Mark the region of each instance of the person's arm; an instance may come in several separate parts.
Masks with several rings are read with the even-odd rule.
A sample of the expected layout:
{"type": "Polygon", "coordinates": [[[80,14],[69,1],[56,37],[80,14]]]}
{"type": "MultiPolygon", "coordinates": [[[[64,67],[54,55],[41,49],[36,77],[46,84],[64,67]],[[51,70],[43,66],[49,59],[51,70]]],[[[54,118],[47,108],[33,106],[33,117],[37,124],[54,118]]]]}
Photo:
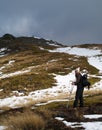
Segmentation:
{"type": "Polygon", "coordinates": [[[76,73],[76,82],[73,83],[76,85],[79,83],[80,83],[81,75],[79,72],[77,75],[76,73]]]}

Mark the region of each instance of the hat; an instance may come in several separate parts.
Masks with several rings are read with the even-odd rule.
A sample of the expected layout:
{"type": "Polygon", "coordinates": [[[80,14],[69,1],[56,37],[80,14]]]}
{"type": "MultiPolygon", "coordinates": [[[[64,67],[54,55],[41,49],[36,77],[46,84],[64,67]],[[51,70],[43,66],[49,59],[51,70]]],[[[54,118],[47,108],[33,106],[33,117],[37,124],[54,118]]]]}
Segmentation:
{"type": "Polygon", "coordinates": [[[84,70],[83,68],[82,73],[88,73],[88,72],[85,68],[84,70]]]}

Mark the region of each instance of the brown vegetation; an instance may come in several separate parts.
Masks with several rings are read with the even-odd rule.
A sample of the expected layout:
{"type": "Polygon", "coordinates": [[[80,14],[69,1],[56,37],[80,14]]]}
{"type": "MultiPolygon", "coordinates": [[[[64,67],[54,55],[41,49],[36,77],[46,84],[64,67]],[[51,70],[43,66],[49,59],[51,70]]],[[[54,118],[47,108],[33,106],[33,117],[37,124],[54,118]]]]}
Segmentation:
{"type": "MultiPolygon", "coordinates": [[[[53,46],[49,46],[47,43],[46,45],[47,40],[43,39],[37,39],[32,37],[26,38],[28,37],[21,37],[17,38],[7,34],[2,37],[4,38],[0,38],[0,48],[4,47],[8,48],[5,51],[6,56],[0,58],[0,67],[5,66],[1,71],[5,74],[13,73],[18,71],[30,69],[31,70],[27,73],[21,75],[17,75],[15,76],[2,79],[0,79],[0,89],[3,91],[0,91],[0,98],[4,98],[12,95],[12,91],[24,92],[24,95],[26,95],[30,92],[35,90],[40,89],[48,88],[54,85],[56,81],[54,79],[53,73],[65,75],[80,66],[82,68],[80,69],[86,68],[88,69],[90,74],[98,74],[98,70],[90,65],[89,64],[86,57],[76,57],[75,55],[71,55],[63,53],[51,53],[46,49],[53,49],[57,47],[53,46]],[[12,60],[16,61],[11,64],[12,65],[6,65],[12,60]],[[44,49],[40,49],[41,46],[44,49]]],[[[30,110],[34,106],[34,102],[29,103],[28,106],[29,111],[28,109],[27,111],[25,107],[23,108],[11,109],[5,106],[4,110],[5,111],[0,113],[0,121],[5,123],[5,121],[8,128],[6,129],[11,130],[67,130],[71,130],[71,128],[70,127],[66,127],[64,124],[59,121],[55,120],[56,115],[57,116],[62,116],[67,120],[78,121],[82,121],[83,119],[83,113],[102,113],[101,109],[102,103],[101,104],[102,98],[102,93],[100,92],[91,92],[93,91],[85,93],[85,94],[90,96],[86,97],[85,98],[85,103],[86,107],[82,109],[78,108],[78,111],[75,111],[72,109],[73,99],[70,101],[68,110],[66,107],[66,102],[63,102],[51,103],[45,106],[37,107],[39,108],[30,110]],[[96,108],[97,105],[97,110],[96,108]]],[[[91,45],[87,44],[85,45],[80,45],[81,47],[92,48],[97,46],[95,45],[91,45]]],[[[97,78],[91,78],[89,79],[91,83],[92,84],[100,80],[97,78]]],[[[98,48],[102,48],[102,45],[97,45],[98,48]]],[[[54,41],[49,41],[50,43],[54,41]]]]}

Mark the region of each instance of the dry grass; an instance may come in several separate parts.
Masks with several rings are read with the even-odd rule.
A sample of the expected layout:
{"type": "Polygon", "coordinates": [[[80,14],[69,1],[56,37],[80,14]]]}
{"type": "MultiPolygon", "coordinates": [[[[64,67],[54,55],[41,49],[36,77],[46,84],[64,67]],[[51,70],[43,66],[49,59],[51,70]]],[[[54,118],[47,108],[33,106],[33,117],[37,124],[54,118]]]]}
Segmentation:
{"type": "Polygon", "coordinates": [[[97,91],[92,91],[88,92],[88,97],[85,98],[85,104],[89,106],[90,105],[101,103],[102,103],[102,91],[100,90],[95,90],[97,91]]]}
{"type": "Polygon", "coordinates": [[[48,75],[47,73],[42,71],[43,72],[39,72],[39,74],[36,74],[33,72],[23,75],[20,75],[12,77],[5,79],[0,80],[0,85],[1,83],[0,89],[3,89],[2,93],[1,91],[0,94],[3,98],[3,94],[5,97],[6,93],[8,95],[13,91],[24,91],[25,94],[31,91],[37,90],[40,89],[48,88],[52,86],[53,86],[53,85],[55,81],[56,80],[54,80],[52,75],[48,75]]]}
{"type": "Polygon", "coordinates": [[[91,84],[91,85],[95,84],[95,83],[100,81],[102,79],[94,77],[93,78],[92,76],[89,80],[91,84]]]}
{"type": "Polygon", "coordinates": [[[45,120],[39,115],[32,113],[34,112],[27,111],[26,112],[16,116],[17,117],[14,116],[10,117],[9,121],[8,121],[6,126],[8,126],[7,130],[43,130],[45,126],[45,120]]]}
{"type": "Polygon", "coordinates": [[[36,111],[35,109],[36,113],[39,113],[37,114],[42,115],[45,121],[47,121],[51,119],[52,117],[53,112],[45,107],[44,106],[40,106],[36,111]]]}
{"type": "MultiPolygon", "coordinates": [[[[59,74],[63,74],[63,75],[67,74],[73,70],[80,66],[82,68],[80,69],[87,68],[90,74],[97,74],[98,70],[90,65],[87,61],[87,58],[83,57],[76,57],[76,56],[63,53],[51,53],[46,50],[40,50],[39,46],[40,47],[42,47],[46,49],[53,49],[56,47],[45,45],[45,39],[37,40],[33,38],[18,38],[18,39],[12,42],[5,42],[0,40],[0,46],[3,47],[7,46],[10,50],[9,55],[0,58],[0,67],[7,64],[11,60],[15,60],[15,61],[12,66],[7,66],[9,67],[2,69],[3,73],[10,73],[22,70],[24,68],[30,67],[31,66],[35,66],[40,65],[36,68],[33,68],[30,73],[25,74],[4,79],[0,79],[0,89],[4,89],[3,90],[0,94],[0,98],[3,98],[10,95],[12,91],[17,90],[25,91],[25,87],[27,93],[34,90],[48,88],[54,85],[55,81],[53,76],[48,74],[54,73],[59,74]],[[29,43],[31,42],[32,44],[29,43]],[[36,43],[38,44],[33,44],[36,43]]],[[[44,128],[45,124],[44,118],[45,119],[51,118],[51,114],[48,109],[43,108],[45,107],[39,107],[39,112],[37,111],[38,115],[28,111],[19,115],[10,117],[10,119],[8,123],[9,127],[10,127],[9,130],[38,130],[44,128]],[[42,117],[43,115],[44,119],[42,117]]],[[[102,99],[101,96],[102,93],[94,91],[94,92],[90,91],[86,93],[84,93],[89,95],[90,97],[88,97],[87,104],[90,104],[91,102],[95,102],[102,101],[99,99],[102,99]],[[96,95],[95,98],[91,96],[96,95]]],[[[51,108],[49,109],[56,108],[57,109],[61,104],[62,106],[62,102],[60,103],[52,103],[45,106],[49,108],[51,108]]],[[[94,78],[90,78],[90,82],[93,84],[99,80],[99,79],[94,78]]],[[[30,101],[25,107],[35,104],[35,102],[34,101],[30,101]]],[[[87,44],[85,45],[79,45],[82,47],[91,48],[91,46],[87,44]]],[[[9,110],[9,109],[6,105],[3,109],[5,110],[9,110]]],[[[98,47],[102,49],[102,45],[98,45],[98,47]]],[[[51,99],[50,98],[42,101],[43,102],[51,99]]],[[[96,45],[92,45],[92,48],[97,46],[96,45]]],[[[66,105],[66,101],[65,104],[63,105],[66,105]]],[[[72,104],[72,102],[69,103],[72,104]]]]}
{"type": "Polygon", "coordinates": [[[48,122],[52,117],[52,112],[47,109],[43,107],[41,107],[33,110],[32,111],[30,107],[24,107],[26,108],[22,108],[20,112],[19,108],[17,111],[17,109],[12,111],[13,110],[11,110],[7,112],[6,111],[3,117],[3,115],[1,116],[0,114],[0,118],[3,123],[1,123],[5,126],[7,126],[7,129],[5,130],[44,130],[44,129],[46,126],[48,122]],[[5,117],[7,118],[4,118],[5,117]]]}
{"type": "Polygon", "coordinates": [[[85,91],[84,94],[90,96],[98,95],[102,95],[102,90],[87,90],[89,91],[85,91]]]}
{"type": "MultiPolygon", "coordinates": [[[[36,67],[32,69],[31,72],[25,74],[7,78],[5,79],[0,79],[0,89],[4,89],[2,90],[4,91],[0,92],[0,97],[3,98],[7,95],[9,96],[12,91],[18,90],[25,91],[25,87],[26,89],[27,94],[28,92],[40,89],[48,88],[54,85],[55,81],[53,76],[48,74],[54,73],[58,74],[63,75],[70,73],[71,71],[75,69],[79,66],[80,66],[82,70],[85,66],[88,69],[90,74],[94,74],[98,73],[98,70],[93,67],[87,62],[87,58],[83,57],[76,57],[76,56],[63,53],[51,53],[45,50],[40,50],[38,45],[32,44],[23,44],[27,41],[23,39],[25,41],[23,43],[18,40],[12,45],[12,44],[9,45],[11,49],[15,49],[10,54],[4,57],[1,57],[0,64],[0,66],[2,66],[6,64],[11,60],[15,60],[16,61],[12,64],[13,65],[3,69],[3,73],[10,73],[22,70],[24,67],[25,69],[31,66],[35,66],[36,67]]],[[[51,49],[54,47],[42,45],[43,48],[51,49]]],[[[93,79],[92,82],[94,82],[93,79]]]]}
{"type": "Polygon", "coordinates": [[[80,45],[76,45],[79,47],[83,48],[87,48],[90,49],[88,48],[92,49],[94,48],[101,49],[102,51],[102,44],[90,44],[92,45],[88,44],[82,44],[80,45]]]}

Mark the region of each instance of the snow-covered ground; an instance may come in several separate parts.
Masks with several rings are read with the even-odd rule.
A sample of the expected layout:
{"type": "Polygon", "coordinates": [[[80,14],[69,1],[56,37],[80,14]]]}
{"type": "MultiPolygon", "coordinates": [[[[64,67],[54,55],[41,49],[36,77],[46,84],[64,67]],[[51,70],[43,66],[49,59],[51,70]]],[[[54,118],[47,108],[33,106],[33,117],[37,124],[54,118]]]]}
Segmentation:
{"type": "Polygon", "coordinates": [[[93,56],[92,58],[92,56],[88,58],[88,60],[89,64],[97,68],[97,70],[98,68],[101,73],[102,71],[102,55],[100,56],[93,56]]]}
{"type": "Polygon", "coordinates": [[[0,51],[0,57],[1,57],[5,56],[5,52],[3,52],[7,50],[7,48],[1,48],[0,51]]]}
{"type": "MultiPolygon", "coordinates": [[[[75,81],[74,70],[72,72],[68,74],[63,76],[61,75],[56,75],[54,74],[56,82],[56,86],[52,86],[52,88],[45,89],[41,90],[37,90],[33,92],[30,92],[28,96],[19,96],[22,94],[18,92],[18,96],[12,96],[7,98],[1,99],[0,100],[0,105],[1,109],[3,107],[10,107],[12,108],[19,107],[26,104],[27,103],[29,103],[31,101],[35,101],[45,99],[47,98],[48,99],[55,97],[55,98],[62,94],[69,94],[73,87],[73,92],[75,92],[76,88],[76,86],[72,86],[71,83],[73,81],[75,81]]],[[[86,56],[90,56],[88,57],[92,59],[88,61],[90,62],[89,63],[94,66],[98,68],[101,72],[102,68],[102,60],[99,60],[102,58],[97,58],[97,62],[93,62],[94,60],[94,56],[101,54],[101,52],[100,50],[96,50],[81,48],[75,48],[77,47],[73,48],[67,47],[65,48],[59,48],[59,52],[63,52],[72,54],[72,53],[80,56],[81,54],[82,56],[82,52],[87,52],[86,54],[86,56]],[[72,52],[71,50],[72,48],[72,52]]],[[[31,71],[32,66],[31,69],[29,66],[29,69],[21,71],[13,72],[15,73],[10,73],[6,75],[7,74],[2,74],[2,76],[0,78],[4,78],[25,73],[31,71]]],[[[94,88],[92,89],[102,89],[101,83],[102,85],[102,79],[100,82],[96,83],[94,88]]],[[[7,65],[0,68],[0,71],[5,67],[12,64],[12,63],[16,61],[9,61],[9,63],[7,65]]],[[[101,75],[100,78],[102,78],[101,75]]],[[[84,55],[85,57],[85,54],[83,54],[84,55]]]]}
{"type": "MultiPolygon", "coordinates": [[[[52,86],[52,88],[45,89],[41,90],[39,90],[32,92],[29,93],[28,96],[20,96],[19,93],[18,94],[19,96],[12,96],[7,98],[1,99],[0,100],[0,107],[1,109],[6,107],[15,108],[20,107],[27,104],[28,103],[32,101],[39,101],[43,99],[50,99],[54,97],[56,98],[57,97],[62,94],[69,94],[73,87],[73,92],[75,92],[76,88],[76,86],[72,86],[71,83],[73,81],[75,81],[74,70],[72,72],[64,76],[60,75],[56,75],[54,74],[56,82],[56,86],[52,86]]],[[[86,56],[88,59],[89,64],[93,65],[95,67],[101,71],[102,71],[102,56],[98,57],[98,55],[102,55],[102,54],[101,50],[95,50],[91,49],[79,48],[73,47],[75,48],[68,47],[64,48],[59,48],[55,50],[49,52],[63,52],[80,56],[86,56]]],[[[92,125],[92,122],[89,122],[90,125],[87,125],[87,123],[83,123],[79,124],[81,125],[88,130],[92,129],[94,128],[90,126],[93,126],[93,124],[96,129],[93,130],[101,130],[102,128],[102,122],[94,122],[92,125]],[[99,128],[100,126],[101,128],[101,129],[99,128]]],[[[0,78],[5,78],[7,77],[25,73],[31,70],[32,67],[26,70],[21,71],[13,73],[9,73],[6,77],[6,75],[2,73],[2,69],[6,67],[7,66],[2,66],[0,69],[2,76],[0,78]]],[[[102,76],[100,76],[101,80],[100,82],[96,83],[92,89],[97,89],[102,90],[102,76]]],[[[55,101],[60,101],[58,100],[52,100],[47,102],[48,103],[55,101]]],[[[8,65],[10,64],[10,65],[14,62],[9,62],[8,65]]],[[[67,124],[67,122],[65,122],[63,123],[67,124]]],[[[42,104],[38,104],[36,105],[40,105],[42,104]]]]}
{"type": "Polygon", "coordinates": [[[79,56],[84,56],[88,58],[88,60],[89,64],[90,64],[98,69],[102,71],[102,51],[98,49],[90,49],[84,48],[72,47],[74,48],[70,47],[66,47],[62,48],[58,48],[53,50],[49,50],[49,52],[56,52],[63,53],[61,52],[71,54],[79,56]]]}
{"type": "Polygon", "coordinates": [[[85,57],[100,55],[98,54],[102,54],[101,50],[95,49],[79,48],[77,47],[64,47],[62,48],[58,48],[53,50],[49,50],[49,52],[53,52],[66,53],[80,56],[87,56],[85,57]]]}
{"type": "MultiPolygon", "coordinates": [[[[78,128],[82,127],[81,128],[83,127],[83,129],[88,130],[102,130],[102,122],[100,121],[92,121],[88,122],[90,121],[86,122],[69,122],[65,120],[63,119],[65,118],[58,117],[54,118],[56,119],[63,122],[66,126],[70,126],[72,128],[80,127],[78,128]]],[[[92,114],[94,115],[84,115],[85,118],[94,119],[102,118],[102,115],[98,115],[92,114]]]]}
{"type": "Polygon", "coordinates": [[[0,126],[0,130],[5,130],[6,128],[6,126],[0,126]]]}

